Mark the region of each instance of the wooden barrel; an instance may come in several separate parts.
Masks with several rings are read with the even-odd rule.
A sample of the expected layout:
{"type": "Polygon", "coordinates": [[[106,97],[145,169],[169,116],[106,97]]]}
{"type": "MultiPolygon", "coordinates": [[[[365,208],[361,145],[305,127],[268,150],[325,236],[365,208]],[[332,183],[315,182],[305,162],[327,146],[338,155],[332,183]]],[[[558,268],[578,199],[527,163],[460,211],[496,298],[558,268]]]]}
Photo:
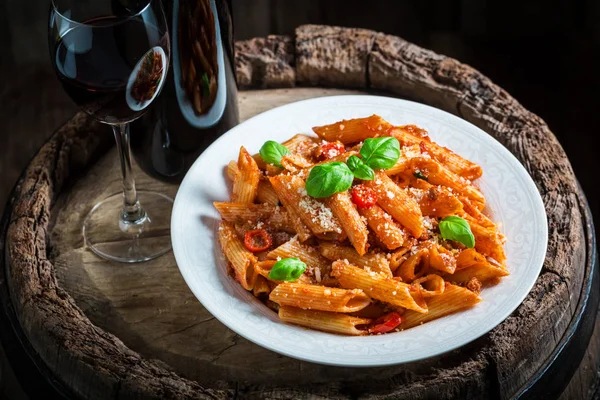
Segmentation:
{"type": "MultiPolygon", "coordinates": [[[[100,259],[86,249],[80,231],[83,219],[94,203],[121,188],[117,157],[109,130],[80,113],[54,134],[33,159],[15,189],[3,220],[0,250],[7,264],[0,272],[2,342],[26,389],[35,395],[90,399],[173,398],[375,398],[431,399],[456,398],[554,398],[588,398],[593,395],[600,359],[600,327],[594,323],[598,304],[598,277],[593,226],[589,210],[563,149],[543,121],[476,70],[453,59],[432,52],[395,37],[367,30],[317,26],[300,26],[293,37],[273,36],[237,43],[237,74],[240,86],[241,120],[273,107],[301,99],[345,93],[381,93],[417,100],[454,113],[483,129],[507,147],[529,171],[544,199],[549,225],[549,245],[543,269],[530,294],[512,315],[483,337],[459,349],[420,362],[382,368],[346,368],[318,365],[287,358],[255,345],[226,328],[203,308],[183,281],[171,253],[144,264],[120,264],[100,259]]],[[[136,170],[139,187],[175,195],[178,186],[161,183],[136,170]]]]}

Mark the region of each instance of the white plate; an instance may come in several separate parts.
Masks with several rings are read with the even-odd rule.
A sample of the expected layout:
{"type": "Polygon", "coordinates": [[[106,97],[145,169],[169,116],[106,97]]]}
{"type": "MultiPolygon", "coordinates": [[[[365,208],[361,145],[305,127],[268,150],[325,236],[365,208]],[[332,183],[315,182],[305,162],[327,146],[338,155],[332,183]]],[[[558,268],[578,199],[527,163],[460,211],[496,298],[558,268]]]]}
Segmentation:
{"type": "Polygon", "coordinates": [[[386,97],[356,95],[327,97],[301,101],[276,108],[254,117],[235,127],[216,141],[196,160],[183,181],[176,196],[172,217],[171,232],[175,258],[186,283],[207,310],[236,333],[259,345],[287,356],[318,363],[343,366],[379,366],[409,362],[441,354],[463,345],[481,336],[503,321],[524,299],[537,279],[545,257],[547,241],[547,225],[544,205],[533,181],[517,159],[497,141],[475,126],[451,114],[422,104],[386,97]],[[349,337],[310,330],[281,322],[276,315],[226,274],[226,264],[216,239],[216,232],[219,216],[212,205],[212,201],[227,201],[229,197],[225,168],[228,162],[237,158],[240,146],[244,145],[250,153],[256,153],[266,140],[284,141],[297,133],[310,133],[313,126],[329,124],[340,120],[368,116],[376,113],[394,125],[414,124],[427,130],[433,140],[482,166],[484,176],[477,181],[485,196],[494,221],[501,221],[501,229],[507,238],[506,246],[507,264],[510,274],[497,285],[483,290],[481,294],[483,301],[471,309],[400,332],[377,336],[349,337]]]}

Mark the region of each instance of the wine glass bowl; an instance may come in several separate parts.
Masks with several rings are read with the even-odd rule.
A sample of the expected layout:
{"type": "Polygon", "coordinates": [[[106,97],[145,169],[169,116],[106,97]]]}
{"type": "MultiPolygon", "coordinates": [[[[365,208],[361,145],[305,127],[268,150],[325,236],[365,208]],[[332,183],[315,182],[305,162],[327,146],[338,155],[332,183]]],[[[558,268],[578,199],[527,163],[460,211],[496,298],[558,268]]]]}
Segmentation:
{"type": "Polygon", "coordinates": [[[68,95],[85,112],[113,128],[119,154],[123,181],[123,191],[101,201],[94,206],[84,221],[83,234],[87,246],[103,258],[124,262],[136,262],[150,260],[163,254],[171,249],[169,222],[173,200],[164,194],[136,190],[132,170],[130,147],[129,123],[140,117],[160,93],[167,76],[170,54],[168,27],[161,1],[109,0],[96,0],[84,3],[76,0],[53,0],[50,7],[49,28],[49,43],[51,60],[57,75],[68,95]]]}
{"type": "Polygon", "coordinates": [[[160,24],[161,18],[156,13],[163,10],[158,1],[158,7],[152,7],[153,3],[149,2],[144,8],[134,10],[130,13],[125,12],[118,1],[101,0],[92,3],[98,8],[97,12],[110,13],[88,17],[89,12],[75,11],[65,7],[62,14],[58,11],[57,4],[75,4],[76,10],[81,8],[75,1],[55,0],[51,8],[50,25],[50,45],[52,61],[56,72],[66,92],[82,109],[102,122],[112,124],[127,123],[139,117],[155,96],[144,97],[149,94],[156,95],[160,90],[168,69],[169,47],[169,37],[167,32],[166,23],[160,24]],[[83,22],[71,19],[73,14],[86,18],[83,22]],[[101,4],[112,4],[111,10],[101,10],[101,4]],[[146,100],[136,102],[131,100],[146,100]]]}

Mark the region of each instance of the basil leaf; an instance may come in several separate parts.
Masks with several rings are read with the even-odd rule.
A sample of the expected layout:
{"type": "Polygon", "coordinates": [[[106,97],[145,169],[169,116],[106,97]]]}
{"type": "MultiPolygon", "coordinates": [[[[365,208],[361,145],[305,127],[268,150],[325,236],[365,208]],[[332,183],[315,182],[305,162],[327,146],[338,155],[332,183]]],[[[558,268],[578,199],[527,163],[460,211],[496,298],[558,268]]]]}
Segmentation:
{"type": "Polygon", "coordinates": [[[423,180],[428,181],[428,177],[424,175],[420,169],[417,169],[413,174],[416,178],[421,179],[423,180]]]}
{"type": "Polygon", "coordinates": [[[270,140],[263,144],[259,152],[263,160],[267,163],[273,164],[277,166],[281,167],[281,158],[286,155],[290,153],[288,149],[284,146],[274,141],[270,140]]]}
{"type": "Polygon", "coordinates": [[[284,281],[294,281],[298,279],[304,272],[306,268],[306,264],[298,258],[286,258],[280,260],[274,265],[269,273],[268,278],[273,280],[284,281]]]}
{"type": "Polygon", "coordinates": [[[396,163],[400,156],[400,146],[398,140],[393,137],[383,137],[379,138],[369,138],[365,140],[361,148],[360,153],[365,164],[374,169],[387,169],[392,167],[396,163]]]}
{"type": "Polygon", "coordinates": [[[442,219],[439,223],[439,229],[443,239],[458,241],[463,244],[468,248],[473,248],[475,245],[475,239],[468,223],[465,219],[455,216],[449,216],[442,219]]]}
{"type": "Polygon", "coordinates": [[[352,155],[354,156],[349,157],[347,161],[347,165],[352,172],[356,178],[364,180],[374,180],[374,170],[367,165],[359,157],[352,155]]]}
{"type": "Polygon", "coordinates": [[[345,163],[341,162],[330,162],[313,167],[307,179],[305,187],[308,194],[315,198],[326,198],[336,193],[345,191],[351,187],[354,177],[351,171],[345,163]]]}

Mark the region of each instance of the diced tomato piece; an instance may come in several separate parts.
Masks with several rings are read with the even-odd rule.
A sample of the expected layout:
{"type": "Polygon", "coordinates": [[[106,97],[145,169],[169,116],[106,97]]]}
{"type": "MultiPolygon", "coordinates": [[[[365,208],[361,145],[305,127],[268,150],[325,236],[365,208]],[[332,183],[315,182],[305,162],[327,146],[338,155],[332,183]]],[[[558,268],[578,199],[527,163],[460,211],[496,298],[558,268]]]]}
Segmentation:
{"type": "Polygon", "coordinates": [[[370,333],[386,333],[396,328],[402,321],[402,317],[396,312],[391,312],[384,315],[375,321],[373,326],[369,330],[370,333]]]}
{"type": "Polygon", "coordinates": [[[266,230],[262,229],[257,229],[255,230],[251,230],[247,232],[244,237],[244,244],[247,249],[252,252],[256,252],[263,251],[271,247],[272,243],[272,239],[270,234],[266,230]]]}
{"type": "Polygon", "coordinates": [[[361,184],[352,187],[351,193],[352,201],[360,208],[369,208],[376,204],[377,200],[377,195],[375,191],[369,187],[361,184]]]}
{"type": "Polygon", "coordinates": [[[342,154],[345,152],[345,148],[344,144],[338,141],[334,142],[329,142],[323,141],[319,147],[315,151],[315,155],[318,159],[322,161],[330,159],[342,154]]]}

